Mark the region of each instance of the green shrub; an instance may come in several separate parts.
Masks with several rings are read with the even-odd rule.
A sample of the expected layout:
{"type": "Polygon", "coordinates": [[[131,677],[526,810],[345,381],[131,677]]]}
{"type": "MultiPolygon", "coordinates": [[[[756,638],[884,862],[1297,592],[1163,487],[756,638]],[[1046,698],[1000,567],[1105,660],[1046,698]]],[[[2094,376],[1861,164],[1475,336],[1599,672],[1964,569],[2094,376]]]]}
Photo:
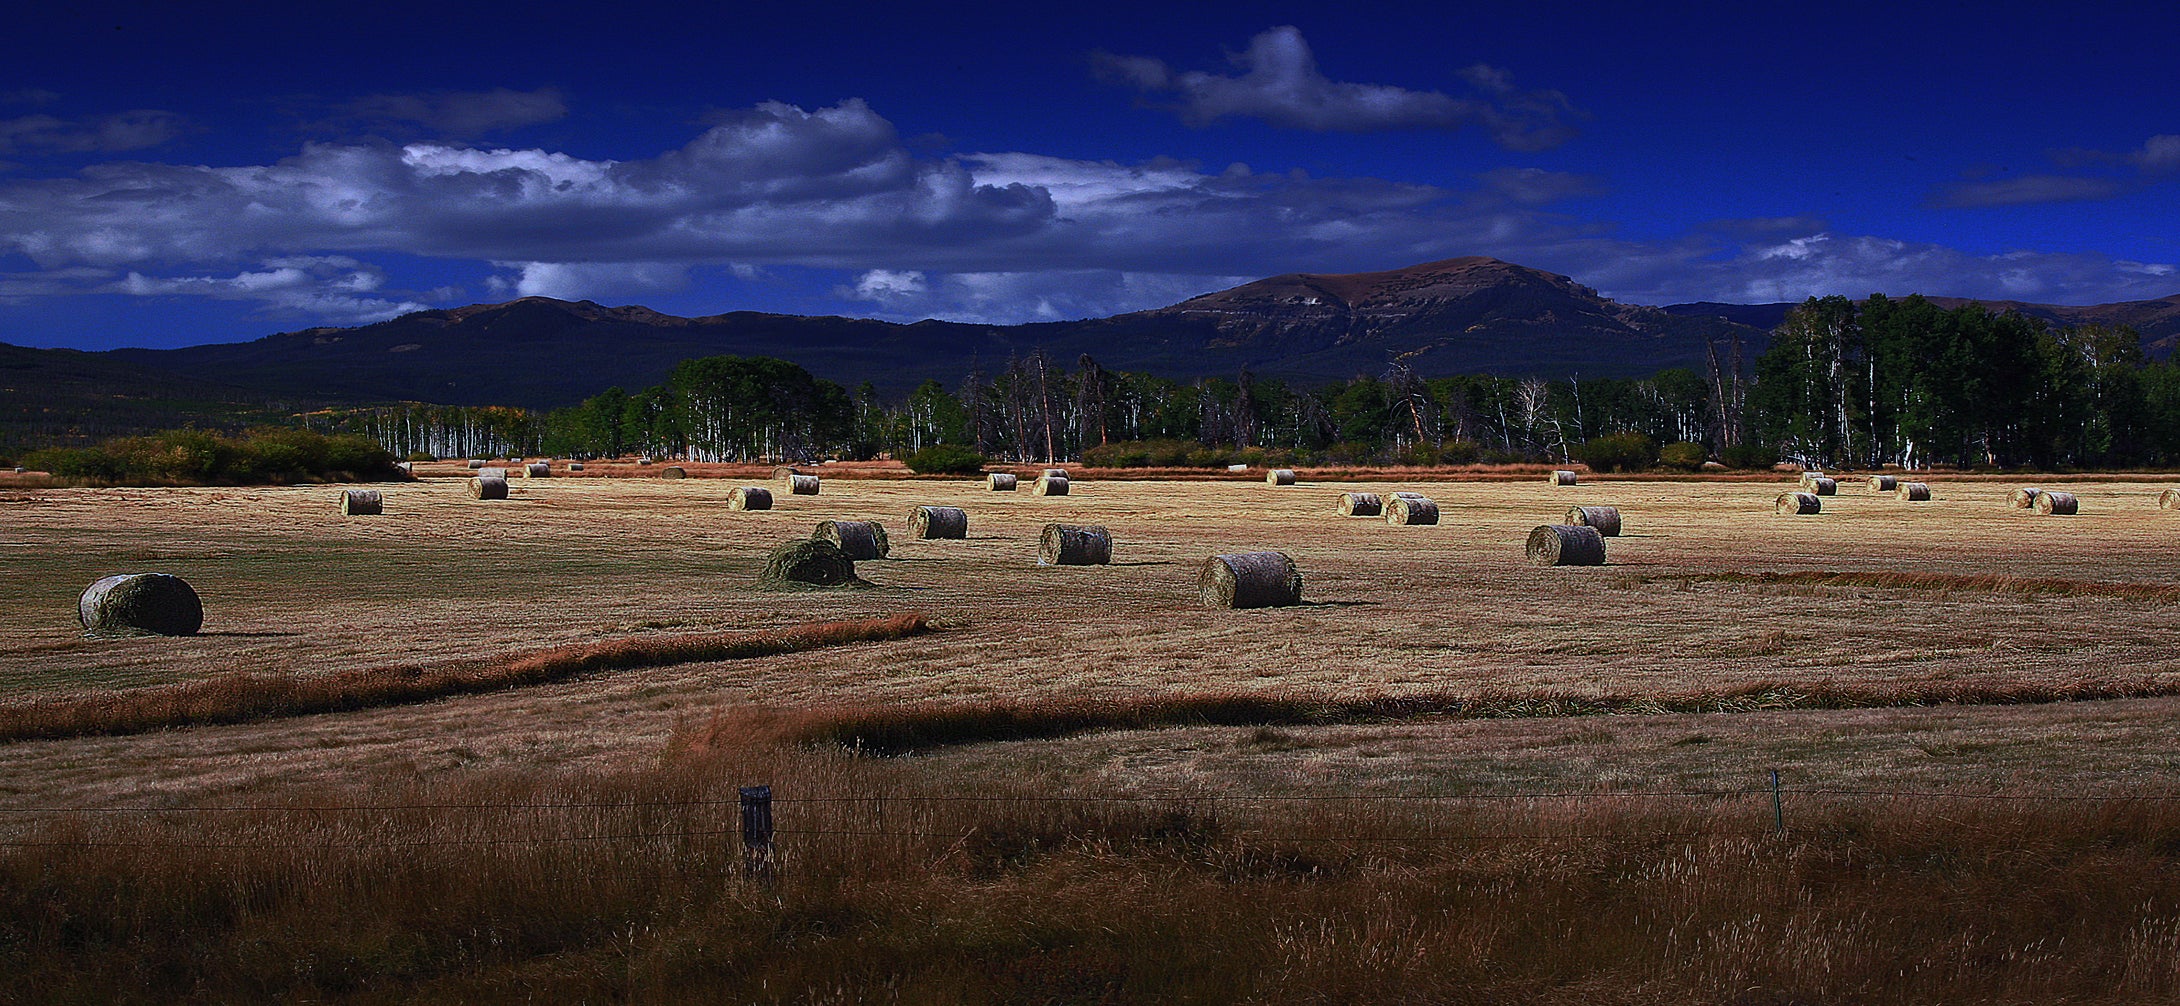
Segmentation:
{"type": "Polygon", "coordinates": [[[1639,432],[1621,432],[1594,438],[1575,448],[1574,456],[1594,471],[1601,472],[1639,471],[1655,465],[1659,458],[1659,449],[1651,438],[1639,432]]]}
{"type": "Polygon", "coordinates": [[[1721,450],[1720,455],[1721,462],[1731,468],[1740,469],[1768,469],[1778,461],[1777,451],[1773,448],[1755,444],[1743,444],[1728,447],[1721,450]]]}
{"type": "Polygon", "coordinates": [[[910,469],[920,474],[977,474],[982,471],[988,460],[984,455],[966,446],[941,444],[925,447],[913,453],[906,462],[910,469]]]}
{"type": "Polygon", "coordinates": [[[1659,463],[1665,467],[1681,471],[1697,471],[1708,458],[1708,448],[1700,443],[1683,441],[1667,444],[1659,450],[1659,463]]]}
{"type": "Polygon", "coordinates": [[[430,462],[438,460],[434,454],[424,451],[411,451],[403,460],[414,463],[419,462],[430,462]]]}

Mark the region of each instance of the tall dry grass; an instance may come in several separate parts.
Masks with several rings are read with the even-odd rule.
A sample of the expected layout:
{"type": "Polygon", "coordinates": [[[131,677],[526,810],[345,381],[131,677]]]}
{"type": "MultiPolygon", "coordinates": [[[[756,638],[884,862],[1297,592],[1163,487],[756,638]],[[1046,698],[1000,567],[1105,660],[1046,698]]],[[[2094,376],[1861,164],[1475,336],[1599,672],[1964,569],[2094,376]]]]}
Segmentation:
{"type": "Polygon", "coordinates": [[[657,767],[591,776],[504,772],[457,782],[299,794],[254,807],[136,814],[10,815],[0,828],[0,1000],[50,1002],[487,1000],[982,1003],[1017,1002],[1321,1002],[1730,1003],[2167,1002],[2180,989],[2180,796],[2096,800],[1787,795],[1788,833],[1774,833],[1767,794],[1576,794],[1498,799],[1353,799],[1327,792],[1237,799],[1192,792],[1124,802],[1042,794],[1001,783],[962,788],[909,762],[739,744],[693,729],[657,767]],[[775,886],[741,874],[734,784],[774,785],[782,866],[775,886]]]}

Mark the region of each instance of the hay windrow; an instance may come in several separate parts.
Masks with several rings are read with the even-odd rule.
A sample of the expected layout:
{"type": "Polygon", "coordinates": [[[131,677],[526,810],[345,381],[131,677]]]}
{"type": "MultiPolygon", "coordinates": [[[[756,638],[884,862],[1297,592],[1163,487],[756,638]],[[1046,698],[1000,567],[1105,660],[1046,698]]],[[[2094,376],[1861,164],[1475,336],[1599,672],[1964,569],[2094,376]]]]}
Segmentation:
{"type": "Polygon", "coordinates": [[[912,537],[923,540],[946,539],[963,539],[967,537],[968,518],[965,510],[956,507],[938,506],[917,506],[911,510],[909,521],[912,537]]]}
{"type": "Polygon", "coordinates": [[[1775,513],[1789,515],[1808,515],[1821,513],[1822,503],[1814,493],[1799,491],[1791,491],[1779,495],[1775,502],[1775,513]]]}
{"type": "Polygon", "coordinates": [[[742,486],[733,490],[729,498],[729,506],[731,510],[742,511],[760,511],[772,509],[774,500],[771,492],[768,488],[756,486],[742,486]]]}
{"type": "Polygon", "coordinates": [[[1410,494],[1398,494],[1388,502],[1385,511],[1386,522],[1390,525],[1403,526],[1423,526],[1436,525],[1439,521],[1439,509],[1437,503],[1429,498],[1410,494]]]}
{"type": "Polygon", "coordinates": [[[1277,486],[1291,486],[1296,484],[1296,472],[1291,469],[1274,469],[1266,473],[1266,484],[1277,486]]]}
{"type": "Polygon", "coordinates": [[[1919,482],[1903,482],[1898,484],[1896,491],[1897,498],[1902,501],[1919,502],[1929,501],[1932,497],[1931,492],[1927,484],[1919,482]]]}
{"type": "Polygon", "coordinates": [[[1349,492],[1341,495],[1338,507],[1341,516],[1360,517],[1374,517],[1383,515],[1384,499],[1379,494],[1363,492],[1349,492]]]}
{"type": "Polygon", "coordinates": [[[116,574],[96,580],[79,597],[79,620],[87,635],[97,637],[144,636],[185,636],[197,634],[203,623],[203,607],[195,590],[180,577],[163,573],[116,574]]]}
{"type": "Polygon", "coordinates": [[[890,544],[886,531],[880,523],[873,521],[828,520],[818,523],[812,535],[812,539],[831,542],[852,560],[859,561],[882,559],[890,552],[890,544]]]}
{"type": "Polygon", "coordinates": [[[855,572],[853,559],[834,542],[822,539],[790,541],[774,549],[769,555],[759,574],[758,583],[768,587],[807,586],[829,587],[862,583],[855,572]]]}
{"type": "Polygon", "coordinates": [[[1529,535],[1526,545],[1526,555],[1537,566],[1602,565],[1606,562],[1606,548],[1603,536],[1597,528],[1585,525],[1562,524],[1537,526],[1529,535]]]}
{"type": "Polygon", "coordinates": [[[1033,494],[1039,496],[1064,496],[1070,494],[1070,480],[1063,475],[1056,475],[1048,473],[1037,479],[1033,486],[1033,494]]]}
{"type": "Polygon", "coordinates": [[[351,489],[341,491],[336,498],[342,515],[378,515],[383,513],[383,496],[380,491],[368,489],[351,489]]]}
{"type": "Polygon", "coordinates": [[[1570,508],[1564,520],[1566,524],[1594,527],[1603,536],[1620,536],[1622,526],[1621,515],[1615,506],[1577,505],[1570,508]]]}
{"type": "Polygon", "coordinates": [[[2053,490],[2046,490],[2038,494],[2035,504],[2036,513],[2043,515],[2076,515],[2079,511],[2079,500],[2073,493],[2053,490]]]}
{"type": "Polygon", "coordinates": [[[819,495],[821,487],[820,477],[813,475],[794,474],[787,477],[791,495],[819,495]]]}
{"type": "Polygon", "coordinates": [[[1202,603],[1207,607],[1235,609],[1300,605],[1303,583],[1299,569],[1290,556],[1276,550],[1216,555],[1206,560],[1199,575],[1199,592],[1202,603]]]}
{"type": "Polygon", "coordinates": [[[479,477],[469,480],[467,488],[472,497],[481,500],[501,500],[508,499],[510,490],[507,480],[501,477],[487,477],[480,475],[479,477]]]}
{"type": "Polygon", "coordinates": [[[990,473],[987,478],[987,486],[990,491],[1003,492],[1013,492],[1017,490],[1018,476],[1011,473],[990,473]]]}
{"type": "Polygon", "coordinates": [[[1039,541],[1039,565],[1105,565],[1111,561],[1112,543],[1110,531],[1105,526],[1050,523],[1043,528],[1039,541]]]}

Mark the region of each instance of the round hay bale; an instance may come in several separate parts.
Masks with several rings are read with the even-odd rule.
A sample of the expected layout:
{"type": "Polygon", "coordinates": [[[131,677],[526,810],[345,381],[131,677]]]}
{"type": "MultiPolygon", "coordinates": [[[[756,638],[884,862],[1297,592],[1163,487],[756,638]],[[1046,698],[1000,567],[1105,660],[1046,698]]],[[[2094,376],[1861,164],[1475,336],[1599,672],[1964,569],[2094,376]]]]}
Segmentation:
{"type": "Polygon", "coordinates": [[[1605,538],[1598,528],[1585,525],[1557,524],[1537,526],[1530,534],[1526,544],[1526,554],[1532,563],[1539,566],[1604,565],[1606,557],[1605,538]]]}
{"type": "Polygon", "coordinates": [[[1246,472],[1250,466],[1246,464],[1229,464],[1226,469],[1231,473],[1239,473],[1246,472]]]}
{"type": "Polygon", "coordinates": [[[2157,504],[2160,509],[2180,509],[2180,488],[2167,488],[2160,493],[2157,500],[2157,504]]]}
{"type": "Polygon", "coordinates": [[[910,512],[910,529],[914,538],[926,540],[939,539],[966,539],[968,520],[965,510],[956,507],[938,506],[917,506],[910,512]]]}
{"type": "Polygon", "coordinates": [[[785,542],[770,553],[758,577],[760,584],[775,586],[794,584],[834,586],[858,582],[852,559],[835,543],[818,539],[785,542]]]}
{"type": "Polygon", "coordinates": [[[486,464],[485,460],[472,459],[467,462],[467,468],[473,470],[482,469],[486,464]]]}
{"type": "Polygon", "coordinates": [[[568,465],[568,470],[572,472],[581,472],[585,470],[585,464],[580,462],[573,462],[568,465]]]}
{"type": "Polygon", "coordinates": [[[1363,492],[1350,492],[1341,494],[1339,505],[1339,513],[1343,516],[1358,517],[1373,517],[1383,515],[1384,499],[1379,494],[1363,492]]]}
{"type": "Polygon", "coordinates": [[[1266,479],[1267,484],[1277,486],[1293,486],[1296,481],[1296,473],[1291,469],[1274,469],[1267,472],[1266,479]]]}
{"type": "Polygon", "coordinates": [[[551,473],[549,463],[531,463],[524,466],[525,477],[534,479],[550,477],[551,473]]]}
{"type": "Polygon", "coordinates": [[[890,550],[890,543],[882,525],[874,521],[843,521],[829,520],[817,524],[812,536],[813,540],[830,541],[853,561],[873,560],[885,557],[890,550]]]}
{"type": "Polygon", "coordinates": [[[2079,501],[2075,495],[2067,492],[2047,490],[2038,495],[2035,505],[2036,512],[2043,515],[2078,515],[2079,501]]]}
{"type": "Polygon", "coordinates": [[[1798,487],[1804,490],[1810,489],[1816,481],[1828,477],[1821,471],[1811,470],[1800,473],[1797,480],[1798,487]]]}
{"type": "Polygon", "coordinates": [[[1548,476],[1547,483],[1556,486],[1572,486],[1578,484],[1578,477],[1576,472],[1569,470],[1555,470],[1548,476]]]}
{"type": "Polygon", "coordinates": [[[1804,484],[1803,491],[1819,496],[1833,496],[1837,494],[1837,481],[1831,478],[1820,476],[1804,484]]]}
{"type": "Polygon", "coordinates": [[[1051,523],[1044,527],[1039,540],[1039,565],[1101,565],[1110,563],[1112,546],[1111,535],[1106,526],[1070,525],[1051,523]]]}
{"type": "Polygon", "coordinates": [[[1411,491],[1395,491],[1386,495],[1390,498],[1401,497],[1417,499],[1430,499],[1427,495],[1411,491]]]}
{"type": "Polygon", "coordinates": [[[787,480],[789,485],[790,493],[794,495],[816,495],[820,493],[820,477],[813,475],[791,475],[787,480]]]}
{"type": "Polygon", "coordinates": [[[1040,496],[1064,496],[1070,494],[1070,481],[1063,475],[1054,475],[1049,473],[1037,479],[1033,486],[1033,494],[1040,496]]]}
{"type": "Polygon", "coordinates": [[[1802,515],[1817,514],[1821,512],[1821,501],[1814,493],[1793,491],[1780,494],[1775,503],[1775,512],[1779,514],[1802,515]]]}
{"type": "Polygon", "coordinates": [[[1397,494],[1388,501],[1385,510],[1386,522],[1390,525],[1413,526],[1436,525],[1439,521],[1439,508],[1435,501],[1423,496],[1412,494],[1397,494]]]}
{"type": "Polygon", "coordinates": [[[665,467],[658,476],[663,479],[685,479],[689,477],[687,471],[682,466],[672,465],[665,467]]]}
{"type": "Polygon", "coordinates": [[[195,635],[202,626],[203,610],[198,594],[180,577],[161,573],[109,575],[92,583],[79,597],[79,619],[88,636],[195,635]]]}
{"type": "Polygon", "coordinates": [[[1899,484],[1898,477],[1891,475],[1873,475],[1868,477],[1868,490],[1873,493],[1885,493],[1897,491],[1899,484]]]}
{"type": "Polygon", "coordinates": [[[1046,477],[1056,477],[1064,479],[1071,477],[1068,471],[1063,468],[1047,468],[1042,470],[1042,475],[1046,477]]]}
{"type": "Polygon", "coordinates": [[[1919,482],[1902,482],[1897,485],[1896,495],[1899,500],[1914,502],[1922,502],[1931,500],[1931,492],[1927,484],[1919,482]]]}
{"type": "Polygon", "coordinates": [[[1018,476],[1010,473],[990,473],[987,478],[988,487],[990,491],[1003,492],[1013,492],[1017,490],[1018,476]]]}
{"type": "Polygon", "coordinates": [[[804,474],[797,467],[789,465],[775,466],[771,472],[771,478],[778,480],[788,480],[795,476],[804,474]]]}
{"type": "Polygon", "coordinates": [[[490,477],[481,475],[469,481],[468,487],[471,497],[482,500],[503,500],[509,498],[509,488],[507,480],[503,477],[490,477]]]}
{"type": "Polygon", "coordinates": [[[736,487],[730,494],[729,509],[738,511],[761,510],[770,510],[773,506],[773,496],[768,488],[755,486],[736,487]]]}
{"type": "Polygon", "coordinates": [[[1564,523],[1569,525],[1593,527],[1603,536],[1620,536],[1622,524],[1621,517],[1616,507],[1579,505],[1569,508],[1564,523]]]}
{"type": "Polygon", "coordinates": [[[1198,576],[1201,601],[1207,607],[1236,609],[1300,605],[1303,582],[1298,567],[1288,555],[1274,550],[1243,553],[1216,555],[1206,560],[1198,576]]]}
{"type": "Polygon", "coordinates": [[[380,515],[383,511],[383,497],[381,491],[369,489],[351,489],[341,491],[337,496],[341,514],[346,515],[380,515]]]}
{"type": "Polygon", "coordinates": [[[2010,493],[2007,500],[2009,506],[2016,509],[2030,509],[2035,507],[2037,499],[2044,491],[2036,488],[2017,488],[2010,493]]]}

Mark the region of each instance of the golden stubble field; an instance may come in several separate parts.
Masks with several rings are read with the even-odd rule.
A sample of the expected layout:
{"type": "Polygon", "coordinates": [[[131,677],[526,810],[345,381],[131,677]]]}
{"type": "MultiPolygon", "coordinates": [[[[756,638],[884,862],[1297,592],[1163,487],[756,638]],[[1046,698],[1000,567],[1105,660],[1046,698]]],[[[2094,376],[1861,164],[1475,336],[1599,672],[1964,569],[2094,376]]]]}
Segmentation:
{"type": "MultiPolygon", "coordinates": [[[[2156,481],[2072,482],[2082,514],[2047,518],[2002,506],[2012,482],[1934,479],[1935,500],[1913,505],[1848,484],[1814,517],[1773,515],[1782,483],[1590,479],[1572,488],[1529,482],[1147,482],[1082,475],[1067,498],[989,492],[973,481],[829,479],[818,497],[777,494],[775,511],[730,512],[731,479],[517,479],[507,502],[474,502],[454,471],[387,489],[383,517],[340,517],[330,488],[0,489],[0,701],[157,684],[236,672],[297,673],[454,659],[578,642],[923,611],[943,632],[779,657],[665,667],[415,705],[148,734],[0,744],[0,806],[161,805],[277,789],[504,769],[603,768],[654,760],[677,731],[738,710],[1233,692],[1357,697],[1452,693],[1582,697],[1676,695],[1761,682],[1876,684],[2171,683],[2180,636],[2164,585],[2180,583],[2180,514],[2155,508],[2156,481]],[[176,572],[196,586],[207,608],[204,634],[190,639],[82,640],[73,614],[77,593],[100,575],[137,571],[176,572]],[[778,592],[755,586],[765,551],[827,519],[880,519],[892,534],[892,558],[858,565],[870,588],[778,592]],[[1304,570],[1306,607],[1239,612],[1200,608],[1194,578],[1206,555],[1254,549],[1286,550],[1304,570]],[[1528,531],[1577,503],[1618,505],[1627,525],[1604,568],[1534,569],[1520,552],[1528,531]],[[1116,543],[1111,567],[1038,568],[1035,539],[1048,521],[1108,525],[1116,543]],[[1335,513],[1340,491],[1420,490],[1441,502],[1442,524],[1409,528],[1335,513]],[[961,505],[971,514],[968,541],[910,540],[906,516],[915,504],[961,505]],[[1908,587],[1751,580],[1751,573],[1928,573],[1908,587]],[[2049,581],[2033,589],[1993,589],[1991,576],[2049,581]]],[[[969,746],[919,757],[935,770],[1104,790],[1217,789],[1744,785],[1769,766],[1807,780],[2040,789],[2121,788],[2172,775],[2175,699],[2070,704],[1410,722],[1259,730],[1200,727],[969,746]]]]}

